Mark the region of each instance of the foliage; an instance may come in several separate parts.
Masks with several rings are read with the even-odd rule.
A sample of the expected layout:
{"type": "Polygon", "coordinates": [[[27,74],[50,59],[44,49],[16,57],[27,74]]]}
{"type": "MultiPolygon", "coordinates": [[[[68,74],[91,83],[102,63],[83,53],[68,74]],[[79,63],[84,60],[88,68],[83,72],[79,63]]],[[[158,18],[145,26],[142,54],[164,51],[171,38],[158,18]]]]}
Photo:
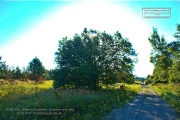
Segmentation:
{"type": "Polygon", "coordinates": [[[168,51],[167,46],[167,42],[165,40],[164,36],[163,36],[160,38],[158,34],[157,29],[153,28],[153,32],[151,36],[151,37],[148,38],[149,42],[150,42],[153,49],[151,52],[150,62],[154,64],[154,69],[153,74],[151,78],[153,83],[167,83],[168,81],[168,67],[171,66],[172,62],[170,58],[170,53],[168,51]]]}
{"type": "Polygon", "coordinates": [[[167,50],[166,46],[167,44],[163,35],[160,39],[160,35],[159,37],[158,32],[156,28],[153,28],[153,34],[152,32],[151,37],[148,38],[149,42],[150,42],[153,49],[151,52],[150,62],[152,62],[155,66],[160,59],[159,57],[166,55],[167,55],[167,50]]]}
{"type": "Polygon", "coordinates": [[[19,67],[14,68],[11,72],[12,76],[12,79],[17,79],[15,80],[21,79],[22,75],[21,71],[19,67]]]}
{"type": "Polygon", "coordinates": [[[165,84],[167,85],[163,84],[159,84],[157,85],[151,86],[152,89],[156,91],[155,92],[159,95],[173,107],[180,116],[180,85],[178,84],[165,84]]]}
{"type": "Polygon", "coordinates": [[[178,25],[177,26],[177,32],[175,33],[175,37],[177,40],[172,42],[168,44],[168,48],[171,53],[172,53],[172,58],[173,64],[169,69],[169,73],[168,71],[169,77],[169,82],[174,83],[180,83],[180,24],[178,25]]]}
{"type": "Polygon", "coordinates": [[[5,84],[7,85],[0,86],[2,88],[0,92],[1,96],[0,103],[0,119],[41,119],[45,120],[52,119],[59,119],[63,120],[70,119],[79,119],[77,120],[92,119],[97,120],[109,113],[113,108],[117,108],[121,107],[133,98],[137,93],[140,89],[139,85],[132,84],[130,85],[126,85],[125,90],[126,88],[126,93],[119,90],[119,84],[112,85],[107,88],[106,86],[103,86],[103,89],[97,92],[88,91],[83,89],[72,89],[66,90],[54,89],[50,89],[53,81],[46,81],[45,84],[35,85],[30,83],[24,82],[19,81],[19,83],[15,85],[5,84]],[[51,114],[47,115],[39,114],[32,114],[24,110],[27,109],[46,109],[46,113],[54,113],[57,111],[50,111],[48,110],[59,109],[58,111],[61,115],[55,115],[51,114]],[[20,110],[20,115],[17,114],[17,110],[20,110]],[[14,111],[10,109],[13,107],[14,111]],[[1,95],[6,94],[3,96],[1,95]]]}
{"type": "Polygon", "coordinates": [[[27,68],[23,67],[21,70],[17,65],[17,67],[11,66],[13,67],[8,67],[10,66],[6,65],[6,62],[5,61],[1,61],[2,57],[0,55],[0,79],[3,79],[12,81],[17,80],[26,81],[31,79],[32,80],[36,80],[38,82],[43,82],[40,80],[47,79],[51,79],[52,77],[52,70],[50,71],[45,69],[42,64],[38,58],[35,58],[30,62],[28,67],[27,68]]]}
{"type": "Polygon", "coordinates": [[[143,77],[137,77],[136,75],[135,80],[141,82],[139,81],[143,82],[147,79],[143,77]]]}
{"type": "Polygon", "coordinates": [[[180,42],[179,40],[180,26],[178,23],[177,27],[177,31],[174,36],[178,40],[167,43],[166,42],[163,36],[160,38],[157,32],[157,28],[156,30],[154,27],[152,35],[148,39],[151,44],[153,49],[151,53],[150,62],[154,64],[154,69],[153,74],[152,76],[148,78],[149,83],[151,83],[152,81],[153,84],[158,83],[169,83],[167,82],[174,83],[180,83],[180,78],[179,74],[180,68],[180,42]]]}
{"type": "Polygon", "coordinates": [[[28,69],[30,72],[30,76],[31,80],[35,80],[37,82],[43,82],[41,81],[45,78],[43,78],[44,76],[43,75],[45,74],[45,70],[44,66],[43,66],[41,61],[36,57],[29,63],[28,69]]]}
{"type": "Polygon", "coordinates": [[[22,75],[21,78],[22,81],[28,81],[26,80],[30,79],[30,72],[26,69],[28,68],[23,68],[21,71],[22,74],[20,75],[22,75]]]}
{"type": "Polygon", "coordinates": [[[8,73],[7,75],[8,71],[8,66],[7,66],[5,61],[1,61],[0,64],[0,79],[7,79],[8,77],[8,73]]]}
{"type": "Polygon", "coordinates": [[[49,69],[51,70],[48,70],[49,77],[51,80],[54,76],[54,69],[49,69]]]}
{"type": "Polygon", "coordinates": [[[177,30],[176,28],[177,31],[174,35],[174,37],[178,40],[180,40],[180,24],[177,24],[177,30]]]}
{"type": "Polygon", "coordinates": [[[45,79],[46,80],[52,79],[52,77],[50,75],[50,71],[46,69],[43,75],[43,76],[45,79]]]}
{"type": "Polygon", "coordinates": [[[55,54],[55,59],[57,64],[57,68],[54,72],[54,87],[69,86],[77,88],[84,87],[93,90],[97,90],[99,87],[99,83],[106,84],[113,84],[119,81],[121,81],[120,77],[128,77],[125,79],[133,79],[128,81],[132,81],[135,79],[130,74],[132,72],[135,60],[136,59],[132,59],[137,55],[131,44],[128,39],[123,39],[120,33],[117,32],[112,36],[104,32],[101,33],[94,30],[87,31],[86,27],[81,35],[75,34],[72,40],[66,37],[59,41],[59,46],[58,50],[55,54]]]}
{"type": "Polygon", "coordinates": [[[173,65],[168,72],[169,76],[169,82],[174,83],[180,83],[180,61],[176,62],[178,63],[173,64],[173,65]]]}

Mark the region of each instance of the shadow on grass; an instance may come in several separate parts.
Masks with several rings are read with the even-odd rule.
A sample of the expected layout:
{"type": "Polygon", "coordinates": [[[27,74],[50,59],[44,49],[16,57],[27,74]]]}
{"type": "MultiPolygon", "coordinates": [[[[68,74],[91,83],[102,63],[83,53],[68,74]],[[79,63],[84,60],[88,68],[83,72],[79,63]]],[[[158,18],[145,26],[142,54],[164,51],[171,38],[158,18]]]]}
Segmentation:
{"type": "Polygon", "coordinates": [[[178,95],[179,94],[174,94],[171,92],[164,92],[166,93],[162,93],[161,96],[164,100],[168,102],[177,112],[179,115],[180,117],[180,94],[178,95]]]}

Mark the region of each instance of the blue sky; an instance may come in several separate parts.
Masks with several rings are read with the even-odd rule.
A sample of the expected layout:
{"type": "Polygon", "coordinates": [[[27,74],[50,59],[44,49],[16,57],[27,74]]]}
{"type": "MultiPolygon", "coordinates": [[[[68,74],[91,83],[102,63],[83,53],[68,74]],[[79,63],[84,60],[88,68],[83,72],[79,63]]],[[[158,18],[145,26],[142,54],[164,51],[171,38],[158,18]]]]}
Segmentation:
{"type": "Polygon", "coordinates": [[[139,54],[138,58],[139,62],[136,64],[134,74],[144,77],[152,73],[153,65],[149,61],[150,52],[152,48],[147,40],[150,35],[152,31],[152,27],[157,27],[158,29],[159,35],[164,35],[166,40],[169,42],[175,40],[172,35],[175,33],[177,23],[180,23],[180,1],[135,1],[131,2],[123,1],[107,1],[109,0],[101,1],[95,1],[71,1],[67,2],[63,1],[55,1],[51,2],[45,1],[27,1],[29,2],[21,1],[0,1],[0,55],[6,62],[9,66],[13,66],[26,67],[31,60],[36,56],[41,60],[44,66],[48,69],[52,69],[56,67],[56,65],[54,62],[54,54],[57,50],[58,46],[58,40],[60,40],[65,36],[72,37],[76,33],[81,33],[84,28],[95,29],[101,31],[105,31],[111,34],[115,33],[117,30],[121,33],[124,38],[128,38],[132,43],[134,48],[136,49],[139,54]],[[148,7],[165,8],[171,8],[172,18],[168,19],[142,19],[142,8],[150,8],[148,7]]]}

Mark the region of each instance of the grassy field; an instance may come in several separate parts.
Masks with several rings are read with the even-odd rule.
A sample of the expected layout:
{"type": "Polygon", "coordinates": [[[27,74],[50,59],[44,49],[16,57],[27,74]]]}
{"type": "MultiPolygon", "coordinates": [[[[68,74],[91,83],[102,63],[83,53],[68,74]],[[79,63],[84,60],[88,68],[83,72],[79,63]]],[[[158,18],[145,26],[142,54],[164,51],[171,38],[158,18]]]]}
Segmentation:
{"type": "Polygon", "coordinates": [[[157,84],[159,85],[157,85],[151,86],[153,85],[149,86],[159,95],[173,107],[180,116],[180,85],[170,84],[157,84]]]}
{"type": "Polygon", "coordinates": [[[14,85],[8,84],[0,85],[0,119],[41,119],[46,120],[63,119],[74,120],[72,119],[79,120],[97,120],[108,113],[114,108],[121,107],[132,99],[136,95],[139,90],[140,92],[140,86],[135,84],[125,86],[126,92],[119,90],[119,84],[113,85],[114,86],[105,87],[101,91],[95,92],[84,90],[79,90],[75,89],[71,90],[56,90],[52,88],[53,80],[50,81],[46,81],[45,84],[40,85],[36,85],[29,83],[23,83],[19,82],[19,83],[14,85]]]}

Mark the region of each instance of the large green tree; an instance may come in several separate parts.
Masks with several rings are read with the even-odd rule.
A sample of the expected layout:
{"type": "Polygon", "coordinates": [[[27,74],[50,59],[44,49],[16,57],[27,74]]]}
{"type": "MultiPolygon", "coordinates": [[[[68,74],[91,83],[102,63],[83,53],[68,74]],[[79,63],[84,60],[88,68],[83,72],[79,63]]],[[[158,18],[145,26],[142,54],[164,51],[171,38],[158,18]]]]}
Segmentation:
{"type": "Polygon", "coordinates": [[[55,79],[54,86],[57,87],[61,86],[82,87],[86,87],[93,90],[97,90],[100,84],[112,84],[117,82],[122,74],[127,76],[128,80],[128,75],[132,73],[134,62],[133,56],[137,55],[135,51],[132,47],[132,45],[127,39],[123,39],[119,32],[115,33],[113,36],[108,34],[105,32],[100,33],[95,30],[89,30],[89,31],[85,28],[81,35],[75,34],[72,40],[66,37],[59,41],[59,45],[58,50],[55,54],[55,59],[57,64],[57,68],[54,72],[54,81],[55,79]]]}
{"type": "MultiPolygon", "coordinates": [[[[98,40],[99,39],[92,38],[94,37],[86,34],[90,34],[89,32],[87,33],[85,29],[81,36],[77,34],[76,33],[72,40],[67,40],[67,37],[60,41],[59,42],[59,47],[58,52],[55,53],[56,57],[56,61],[59,69],[58,69],[60,73],[60,78],[56,80],[55,83],[57,85],[70,85],[76,87],[87,87],[91,89],[96,89],[97,85],[96,86],[98,77],[97,75],[98,73],[98,68],[97,59],[99,50],[97,50],[99,45],[98,40]]],[[[54,76],[56,77],[57,76],[58,78],[59,74],[54,76]]]]}
{"type": "Polygon", "coordinates": [[[171,55],[168,51],[167,46],[167,42],[165,40],[164,36],[160,37],[158,34],[158,32],[156,28],[153,28],[153,32],[149,38],[148,39],[151,44],[151,45],[153,49],[151,52],[150,62],[154,64],[154,69],[153,74],[151,78],[152,78],[153,83],[167,83],[168,81],[168,67],[171,66],[172,62],[170,58],[171,55]]]}
{"type": "Polygon", "coordinates": [[[154,83],[165,83],[169,82],[174,83],[179,83],[180,81],[180,43],[180,26],[178,23],[177,27],[177,31],[174,35],[174,36],[177,40],[167,43],[166,42],[163,36],[160,38],[157,32],[157,29],[153,29],[153,32],[150,38],[148,39],[151,44],[153,49],[151,53],[151,56],[150,61],[154,64],[154,68],[153,75],[148,79],[150,80],[154,83]]]}
{"type": "Polygon", "coordinates": [[[173,64],[169,69],[169,73],[168,71],[169,75],[169,82],[178,83],[180,83],[180,24],[178,24],[177,27],[177,31],[174,35],[174,36],[177,40],[172,42],[168,44],[168,48],[169,50],[172,54],[171,58],[173,62],[173,64]]]}
{"type": "Polygon", "coordinates": [[[36,57],[29,63],[28,68],[29,72],[30,70],[30,79],[37,81],[35,82],[40,82],[40,83],[44,82],[44,80],[43,76],[45,72],[45,68],[40,60],[36,57]]]}

